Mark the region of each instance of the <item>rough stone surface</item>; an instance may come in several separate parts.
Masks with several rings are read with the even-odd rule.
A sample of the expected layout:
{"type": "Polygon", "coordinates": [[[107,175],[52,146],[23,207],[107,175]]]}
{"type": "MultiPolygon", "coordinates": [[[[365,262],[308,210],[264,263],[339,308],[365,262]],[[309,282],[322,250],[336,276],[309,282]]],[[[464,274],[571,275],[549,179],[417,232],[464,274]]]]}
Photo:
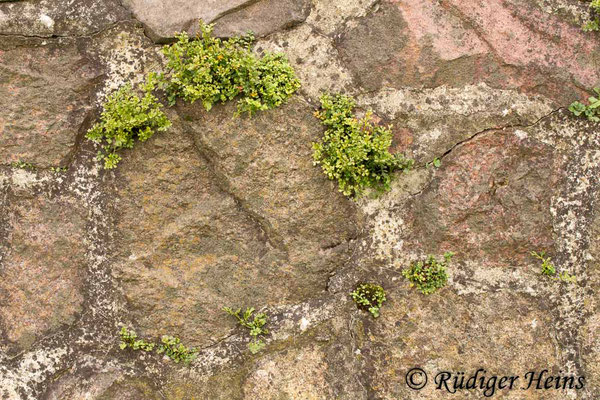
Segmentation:
{"type": "Polygon", "coordinates": [[[310,10],[310,2],[306,0],[212,0],[193,1],[183,0],[172,1],[160,0],[124,0],[124,4],[131,9],[136,17],[145,24],[149,36],[160,42],[172,39],[176,33],[184,31],[191,33],[197,32],[198,19],[216,25],[215,34],[226,37],[243,34],[252,30],[257,36],[264,36],[278,30],[284,29],[302,22],[307,18],[310,10]]]}
{"type": "Polygon", "coordinates": [[[598,124],[575,118],[564,108],[600,82],[600,36],[580,30],[588,5],[577,0],[358,0],[140,1],[0,1],[0,195],[0,398],[14,400],[204,399],[255,400],[482,399],[484,389],[448,393],[436,389],[435,375],[442,371],[520,376],[518,389],[497,391],[491,399],[600,399],[599,297],[600,277],[600,143],[598,124]],[[286,105],[251,117],[234,117],[234,101],[206,112],[200,105],[178,103],[167,111],[173,127],[122,153],[123,159],[115,171],[103,171],[94,159],[98,149],[83,137],[108,94],[126,82],[140,83],[147,72],[161,70],[160,41],[169,41],[176,30],[195,30],[198,16],[216,24],[216,33],[225,37],[252,28],[259,36],[254,52],[282,51],[296,70],[303,87],[286,105]],[[371,108],[378,123],[393,125],[393,150],[416,160],[413,171],[397,174],[388,193],[349,200],[312,164],[312,144],[324,131],[312,114],[322,91],[339,91],[356,96],[359,116],[371,108]],[[158,354],[119,350],[118,331],[126,325],[150,341],[172,334],[199,351],[191,365],[177,364],[158,354]],[[402,269],[430,254],[439,255],[454,250],[447,286],[430,296],[423,296],[402,277],[402,269]],[[254,306],[270,315],[264,349],[254,356],[248,351],[249,334],[220,308],[254,306]],[[527,372],[547,370],[549,375],[586,376],[584,389],[521,390],[527,372]],[[358,309],[348,294],[360,282],[381,283],[388,295],[378,319],[358,309]],[[558,271],[576,275],[576,285],[545,278],[529,252],[544,250],[550,255],[558,271]],[[416,366],[429,374],[427,386],[418,392],[407,387],[405,375],[416,366]],[[19,160],[36,165],[31,171],[12,164],[19,160]]]}
{"type": "Polygon", "coordinates": [[[7,164],[17,161],[25,161],[40,167],[63,166],[68,163],[83,122],[87,114],[91,112],[91,100],[95,83],[101,73],[81,51],[69,40],[49,43],[38,40],[25,40],[17,38],[1,38],[0,43],[0,62],[2,66],[0,73],[0,101],[3,111],[0,121],[0,163],[7,164]]]}
{"type": "Polygon", "coordinates": [[[83,300],[83,283],[85,279],[85,256],[84,229],[86,221],[86,212],[70,198],[49,199],[42,195],[35,198],[13,198],[9,196],[11,200],[5,210],[8,216],[8,248],[4,250],[0,286],[1,299],[0,316],[4,343],[19,348],[26,348],[36,339],[74,321],[81,308],[83,300]]]}
{"type": "Polygon", "coordinates": [[[121,5],[120,0],[38,0],[36,1],[10,1],[0,2],[0,34],[12,36],[43,37],[60,37],[89,36],[99,32],[120,21],[131,19],[131,13],[121,5]]]}

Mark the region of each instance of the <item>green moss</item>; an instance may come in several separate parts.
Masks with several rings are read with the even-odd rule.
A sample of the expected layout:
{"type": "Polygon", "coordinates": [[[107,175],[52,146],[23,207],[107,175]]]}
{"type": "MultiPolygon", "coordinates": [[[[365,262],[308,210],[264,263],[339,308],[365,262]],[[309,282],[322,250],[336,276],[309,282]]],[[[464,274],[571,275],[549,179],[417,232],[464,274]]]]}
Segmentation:
{"type": "Polygon", "coordinates": [[[366,188],[374,188],[381,191],[389,190],[393,172],[397,170],[404,170],[412,168],[413,161],[405,159],[403,155],[393,155],[389,151],[392,141],[392,133],[390,127],[376,126],[371,119],[372,113],[368,112],[364,119],[357,119],[353,113],[355,102],[351,97],[340,95],[333,97],[325,93],[321,98],[321,110],[314,113],[326,128],[323,139],[319,142],[313,144],[314,152],[313,156],[315,165],[321,165],[323,171],[330,180],[337,180],[341,192],[347,196],[361,195],[366,188]]]}
{"type": "Polygon", "coordinates": [[[179,97],[188,102],[201,101],[206,110],[210,110],[215,103],[221,103],[238,98],[238,114],[245,113],[252,114],[257,111],[271,109],[283,104],[300,86],[293,69],[282,54],[265,54],[261,59],[252,53],[250,47],[254,39],[251,34],[244,37],[225,40],[212,37],[212,26],[200,22],[200,32],[196,40],[191,40],[186,32],[178,33],[176,44],[165,46],[162,51],[167,60],[166,69],[161,78],[162,86],[166,91],[171,106],[179,97]]]}
{"type": "Polygon", "coordinates": [[[448,278],[446,269],[454,253],[452,252],[446,252],[443,257],[443,261],[438,261],[433,255],[429,255],[425,261],[421,261],[414,263],[407,269],[403,271],[403,276],[411,282],[411,286],[416,286],[423,294],[428,295],[445,286],[448,278]]]}
{"type": "Polygon", "coordinates": [[[384,289],[379,285],[368,283],[359,284],[351,294],[358,307],[370,312],[375,319],[380,315],[379,311],[386,298],[384,289]]]}

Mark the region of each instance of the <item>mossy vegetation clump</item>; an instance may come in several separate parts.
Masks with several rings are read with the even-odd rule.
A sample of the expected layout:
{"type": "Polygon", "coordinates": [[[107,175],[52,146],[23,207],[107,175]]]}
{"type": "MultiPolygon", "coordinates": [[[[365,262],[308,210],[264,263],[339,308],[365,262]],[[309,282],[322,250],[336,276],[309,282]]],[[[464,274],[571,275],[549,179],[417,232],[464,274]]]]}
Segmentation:
{"type": "Polygon", "coordinates": [[[416,286],[421,293],[428,295],[433,293],[446,285],[448,277],[446,268],[449,264],[451,259],[455,254],[452,252],[446,252],[443,257],[443,261],[438,261],[436,257],[430,254],[425,261],[419,261],[413,264],[402,272],[403,276],[411,282],[411,286],[416,286]]]}
{"type": "Polygon", "coordinates": [[[354,291],[350,294],[353,299],[359,308],[369,312],[375,318],[379,317],[380,313],[380,309],[386,299],[385,290],[379,285],[368,283],[364,283],[358,285],[354,291]]]}
{"type": "Polygon", "coordinates": [[[280,106],[301,86],[299,81],[284,55],[267,53],[261,58],[252,53],[251,48],[254,38],[252,34],[225,40],[212,37],[212,26],[200,22],[200,29],[197,39],[193,40],[184,32],[178,34],[176,43],[163,47],[162,51],[167,60],[165,70],[161,77],[161,86],[166,91],[169,103],[173,105],[178,97],[190,103],[200,101],[208,112],[215,103],[221,103],[238,98],[238,114],[247,113],[251,115],[258,111],[271,109],[280,106]]]}
{"type": "Polygon", "coordinates": [[[359,119],[354,116],[355,100],[348,96],[323,94],[320,99],[322,108],[314,114],[326,128],[322,141],[313,144],[313,157],[315,165],[321,165],[323,171],[330,180],[337,180],[340,192],[347,196],[357,196],[362,194],[365,189],[373,188],[379,191],[389,190],[394,171],[411,169],[413,161],[405,158],[402,154],[392,154],[388,151],[392,143],[392,133],[390,127],[375,125],[372,120],[372,111],[367,112],[364,118],[359,119]]]}
{"type": "Polygon", "coordinates": [[[133,148],[136,141],[144,142],[153,136],[155,132],[167,130],[172,124],[162,110],[162,105],[153,93],[157,83],[157,76],[151,72],[146,78],[145,82],[138,87],[143,96],[139,96],[129,83],[122,86],[115,92],[109,95],[103,106],[100,120],[87,132],[86,137],[102,146],[96,159],[103,162],[105,169],[115,169],[122,157],[117,153],[123,148],[133,148]]]}

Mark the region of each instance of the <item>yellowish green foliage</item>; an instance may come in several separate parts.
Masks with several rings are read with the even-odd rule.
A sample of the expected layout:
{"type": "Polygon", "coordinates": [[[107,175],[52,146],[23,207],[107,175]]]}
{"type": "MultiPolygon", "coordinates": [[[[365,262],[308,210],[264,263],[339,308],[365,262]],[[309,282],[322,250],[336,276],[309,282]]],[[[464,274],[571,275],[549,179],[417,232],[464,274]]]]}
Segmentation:
{"type": "Polygon", "coordinates": [[[325,94],[320,97],[321,105],[321,110],[314,112],[316,116],[326,128],[323,139],[313,145],[314,152],[313,157],[315,165],[321,165],[323,171],[330,180],[337,180],[341,192],[347,196],[353,196],[360,195],[367,188],[374,188],[380,190],[389,190],[393,172],[397,170],[404,170],[412,168],[413,161],[405,158],[400,154],[393,155],[388,151],[392,143],[392,135],[391,128],[375,125],[372,120],[372,114],[369,110],[364,118],[359,119],[354,116],[355,101],[350,97],[341,95],[333,96],[325,94]]]}
{"type": "Polygon", "coordinates": [[[301,86],[286,58],[281,54],[266,54],[261,58],[253,54],[250,47],[254,39],[251,34],[238,38],[223,40],[212,37],[212,26],[200,22],[200,33],[194,41],[184,32],[177,35],[177,43],[165,46],[162,51],[167,60],[166,69],[161,78],[161,86],[166,90],[169,102],[172,106],[178,97],[188,102],[201,101],[207,111],[215,104],[238,98],[238,114],[243,113],[253,114],[257,111],[271,109],[281,105],[301,86]]]}
{"type": "Polygon", "coordinates": [[[162,107],[153,93],[157,82],[155,74],[150,73],[146,80],[139,88],[142,93],[141,97],[135,92],[130,84],[125,84],[109,96],[104,104],[100,120],[87,132],[86,137],[102,146],[98,154],[97,159],[104,162],[104,169],[111,169],[116,167],[121,158],[118,152],[125,148],[132,148],[137,140],[143,142],[149,139],[157,131],[164,131],[172,125],[161,109],[162,107]]]}

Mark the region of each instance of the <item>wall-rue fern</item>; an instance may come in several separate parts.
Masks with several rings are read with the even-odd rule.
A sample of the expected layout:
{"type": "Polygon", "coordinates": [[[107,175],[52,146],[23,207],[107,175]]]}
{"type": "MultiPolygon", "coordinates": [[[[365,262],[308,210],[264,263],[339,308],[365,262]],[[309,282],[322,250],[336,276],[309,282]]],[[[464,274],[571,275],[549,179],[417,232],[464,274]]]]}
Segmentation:
{"type": "Polygon", "coordinates": [[[438,261],[435,256],[431,255],[424,261],[419,261],[413,264],[407,269],[402,272],[403,276],[411,282],[411,286],[416,286],[423,294],[428,295],[445,286],[448,278],[446,269],[450,262],[450,261],[454,254],[453,252],[446,252],[443,257],[443,261],[438,261]]]}
{"type": "Polygon", "coordinates": [[[267,54],[260,58],[252,53],[250,47],[254,39],[252,33],[240,38],[224,40],[212,37],[212,26],[200,22],[200,29],[197,40],[191,40],[185,32],[178,34],[176,43],[164,47],[162,51],[167,60],[165,72],[161,76],[161,86],[166,90],[170,105],[174,104],[177,98],[190,102],[201,101],[206,110],[210,110],[215,103],[221,103],[238,98],[238,114],[245,113],[252,114],[257,111],[271,109],[281,105],[301,86],[286,58],[281,54],[267,54]]]}
{"type": "Polygon", "coordinates": [[[585,104],[578,101],[573,102],[568,109],[576,116],[584,116],[589,120],[593,122],[600,122],[600,88],[595,88],[593,89],[597,96],[590,96],[588,99],[588,105],[585,104]]]}
{"type": "Polygon", "coordinates": [[[229,307],[224,307],[223,310],[229,314],[235,317],[240,325],[248,329],[249,333],[252,338],[251,342],[247,345],[252,354],[255,354],[264,348],[265,344],[260,337],[262,335],[268,334],[268,330],[264,328],[264,327],[268,321],[268,316],[264,313],[257,313],[252,317],[253,312],[254,314],[255,309],[251,307],[246,309],[242,314],[240,308],[234,310],[229,307]]]}
{"type": "Polygon", "coordinates": [[[152,351],[156,345],[154,343],[148,342],[142,339],[138,339],[138,336],[136,332],[125,327],[122,327],[120,333],[119,333],[121,341],[120,346],[122,350],[129,348],[133,350],[142,350],[148,352],[152,351]]]}
{"type": "Polygon", "coordinates": [[[182,362],[188,364],[197,356],[197,350],[185,346],[181,343],[180,339],[175,337],[166,335],[162,336],[161,340],[157,348],[155,343],[147,341],[143,339],[139,339],[137,333],[132,329],[122,327],[119,335],[121,340],[120,347],[123,351],[128,348],[134,350],[141,350],[147,352],[151,352],[156,349],[156,353],[161,354],[163,353],[176,363],[182,362]]]}
{"type": "Polygon", "coordinates": [[[101,144],[102,148],[98,154],[97,159],[104,162],[104,169],[110,169],[115,168],[121,159],[118,151],[125,148],[132,148],[136,140],[143,142],[149,139],[157,131],[164,131],[172,125],[161,109],[162,107],[153,93],[157,83],[156,75],[152,73],[147,76],[145,81],[139,88],[142,93],[142,97],[138,96],[130,84],[125,84],[109,96],[104,104],[100,120],[87,132],[86,137],[95,142],[101,144]]]}
{"type": "Polygon", "coordinates": [[[372,121],[372,114],[369,110],[364,118],[358,120],[353,113],[356,102],[350,97],[341,95],[333,96],[325,94],[320,97],[321,105],[321,110],[314,112],[316,116],[326,128],[323,139],[319,142],[313,144],[314,152],[313,156],[315,165],[321,165],[323,171],[329,179],[338,181],[339,189],[345,196],[354,196],[359,195],[367,188],[374,188],[380,190],[389,190],[393,171],[409,169],[414,161],[406,159],[403,155],[390,153],[389,149],[392,143],[392,133],[389,127],[375,125],[372,121]]]}
{"type": "Polygon", "coordinates": [[[161,337],[161,342],[158,347],[157,351],[158,355],[163,353],[176,363],[182,362],[188,364],[195,359],[197,351],[193,348],[189,348],[182,344],[180,339],[172,336],[165,335],[161,337]]]}
{"type": "Polygon", "coordinates": [[[559,280],[566,283],[576,283],[576,276],[570,274],[566,271],[563,271],[557,274],[556,268],[552,262],[550,257],[547,257],[545,251],[538,252],[532,251],[531,256],[541,261],[541,269],[540,273],[545,276],[549,277],[556,280],[559,280]]]}
{"type": "Polygon", "coordinates": [[[353,292],[350,293],[359,308],[363,309],[370,312],[374,318],[378,317],[380,313],[379,311],[386,298],[384,289],[379,285],[369,283],[359,284],[353,292]]]}

